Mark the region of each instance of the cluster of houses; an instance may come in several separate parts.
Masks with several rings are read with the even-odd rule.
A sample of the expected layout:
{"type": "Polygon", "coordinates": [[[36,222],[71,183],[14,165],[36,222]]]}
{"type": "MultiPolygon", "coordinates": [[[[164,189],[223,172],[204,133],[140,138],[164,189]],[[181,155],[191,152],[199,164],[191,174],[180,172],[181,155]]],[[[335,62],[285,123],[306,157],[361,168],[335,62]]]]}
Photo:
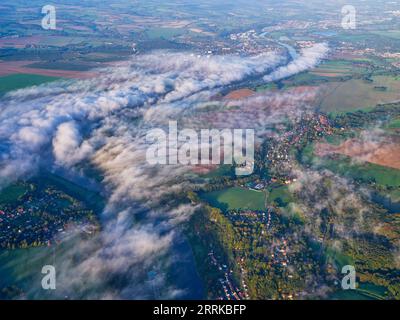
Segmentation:
{"type": "Polygon", "coordinates": [[[258,221],[266,224],[266,228],[269,229],[271,225],[271,210],[269,209],[268,208],[267,212],[263,211],[249,210],[244,209],[242,210],[231,210],[228,212],[228,216],[231,221],[240,221],[249,222],[258,221]]]}
{"type": "Polygon", "coordinates": [[[287,267],[289,263],[288,252],[288,244],[286,239],[282,239],[282,241],[280,245],[274,247],[274,249],[271,255],[272,262],[276,265],[278,265],[282,267],[287,267]]]}
{"type": "Polygon", "coordinates": [[[92,210],[85,209],[82,204],[60,191],[49,188],[43,191],[30,191],[19,199],[14,203],[10,203],[2,206],[0,212],[0,247],[11,249],[19,247],[50,245],[55,235],[64,232],[69,225],[74,224],[81,225],[82,231],[88,234],[93,234],[93,227],[87,224],[85,217],[92,214],[92,210]]]}
{"type": "Polygon", "coordinates": [[[258,33],[256,30],[252,29],[247,31],[230,34],[228,40],[230,41],[229,45],[236,53],[241,54],[258,54],[264,52],[266,50],[277,51],[283,49],[277,45],[270,41],[266,40],[266,38],[262,36],[262,33],[258,33]]]}
{"type": "Polygon", "coordinates": [[[254,30],[250,30],[245,32],[240,32],[232,34],[226,37],[220,37],[216,38],[211,42],[205,42],[201,39],[194,38],[189,35],[182,35],[179,40],[179,43],[190,46],[197,49],[195,54],[199,57],[210,57],[214,55],[254,55],[262,53],[266,50],[275,51],[282,50],[282,47],[272,42],[267,40],[254,30]]]}
{"type": "Polygon", "coordinates": [[[244,295],[246,299],[249,299],[250,297],[248,291],[249,289],[247,284],[245,280],[246,278],[247,271],[245,266],[245,262],[244,258],[240,258],[238,262],[239,266],[240,266],[241,276],[241,281],[242,287],[244,291],[244,295]]]}
{"type": "MultiPolygon", "coordinates": [[[[324,135],[329,135],[333,134],[333,129],[327,117],[322,114],[312,114],[304,116],[289,130],[285,129],[285,132],[277,134],[270,140],[266,157],[268,163],[269,169],[284,177],[290,172],[293,167],[293,162],[294,160],[290,153],[293,148],[311,140],[316,139],[324,135]]],[[[285,184],[289,184],[293,182],[293,177],[284,181],[285,184]]]]}
{"type": "Polygon", "coordinates": [[[240,290],[234,283],[233,276],[233,270],[229,270],[227,265],[219,263],[215,256],[213,251],[210,251],[208,255],[209,255],[212,265],[221,273],[221,277],[218,280],[222,288],[224,295],[217,298],[220,300],[241,300],[248,299],[249,297],[247,292],[248,288],[244,281],[242,281],[243,290],[240,290]]]}

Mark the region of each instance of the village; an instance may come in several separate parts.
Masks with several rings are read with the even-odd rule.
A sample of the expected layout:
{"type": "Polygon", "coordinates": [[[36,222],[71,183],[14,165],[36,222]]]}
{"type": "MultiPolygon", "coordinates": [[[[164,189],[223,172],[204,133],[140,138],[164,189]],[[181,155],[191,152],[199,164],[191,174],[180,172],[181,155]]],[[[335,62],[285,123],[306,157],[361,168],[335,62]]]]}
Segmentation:
{"type": "MultiPolygon", "coordinates": [[[[233,270],[228,270],[228,266],[224,264],[220,264],[215,256],[213,251],[211,250],[208,255],[214,268],[221,273],[221,277],[218,279],[224,293],[223,296],[218,297],[218,300],[242,300],[249,299],[248,290],[247,286],[244,279],[243,277],[241,283],[243,290],[241,290],[235,286],[234,281],[232,278],[233,270]]],[[[246,272],[241,266],[242,273],[246,272]]]]}
{"type": "Polygon", "coordinates": [[[272,130],[269,139],[265,139],[265,145],[257,151],[255,162],[255,174],[247,178],[234,180],[232,185],[252,193],[258,193],[257,198],[264,199],[263,209],[252,209],[248,208],[223,210],[223,214],[233,226],[235,240],[233,244],[234,260],[219,262],[221,256],[210,250],[209,255],[212,267],[221,274],[219,279],[222,295],[215,293],[220,299],[235,300],[251,298],[249,279],[254,276],[255,270],[272,275],[279,280],[276,284],[279,288],[279,299],[292,300],[299,296],[301,292],[294,290],[295,284],[306,270],[297,270],[298,266],[306,264],[308,268],[316,268],[311,257],[303,249],[306,244],[302,243],[287,230],[287,222],[282,214],[286,209],[290,196],[288,192],[288,187],[299,180],[293,173],[297,164],[296,149],[301,149],[310,142],[332,134],[336,130],[324,114],[316,113],[306,114],[284,127],[272,130]]]}
{"type": "Polygon", "coordinates": [[[81,231],[89,235],[95,232],[97,228],[93,211],[86,208],[84,204],[72,197],[57,189],[50,187],[43,189],[39,186],[32,184],[22,183],[21,187],[26,187],[25,193],[15,201],[4,204],[0,204],[0,247],[9,249],[42,246],[50,246],[54,241],[56,235],[66,233],[70,228],[79,226],[81,231]]]}

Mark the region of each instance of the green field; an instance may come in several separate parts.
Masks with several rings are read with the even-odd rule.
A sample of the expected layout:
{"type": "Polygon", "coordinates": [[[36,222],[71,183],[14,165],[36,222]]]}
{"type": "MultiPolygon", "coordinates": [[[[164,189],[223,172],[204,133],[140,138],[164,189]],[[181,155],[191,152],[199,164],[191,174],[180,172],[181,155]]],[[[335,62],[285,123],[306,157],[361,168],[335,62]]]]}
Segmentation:
{"type": "Polygon", "coordinates": [[[285,88],[287,88],[305,85],[319,85],[322,83],[327,82],[331,80],[329,77],[326,77],[310,73],[311,72],[302,72],[283,81],[285,85],[284,89],[285,88]]]}
{"type": "Polygon", "coordinates": [[[358,78],[365,75],[367,71],[367,67],[364,65],[373,62],[366,59],[362,61],[354,59],[356,60],[333,60],[327,61],[308,71],[300,73],[284,81],[285,85],[289,87],[303,85],[315,85],[319,86],[324,83],[332,83],[327,87],[331,89],[334,88],[339,84],[350,80],[352,76],[358,78]]]}
{"type": "MultiPolygon", "coordinates": [[[[98,212],[101,211],[104,206],[104,200],[99,193],[89,190],[79,186],[74,183],[64,179],[64,178],[48,173],[42,173],[42,174],[32,179],[31,181],[45,188],[48,186],[53,186],[63,191],[67,194],[81,201],[87,202],[88,205],[98,212]]],[[[28,184],[25,185],[21,184],[13,184],[8,186],[0,191],[0,204],[4,203],[8,203],[16,201],[28,191],[27,188],[30,188],[28,184]]],[[[60,207],[68,206],[70,204],[69,200],[64,200],[60,202],[60,207]]]]}
{"type": "Polygon", "coordinates": [[[354,265],[354,261],[353,260],[350,256],[346,255],[339,251],[331,247],[327,248],[325,253],[326,257],[327,263],[334,263],[340,268],[347,265],[354,265]]]}
{"type": "Polygon", "coordinates": [[[355,66],[353,62],[348,60],[332,60],[324,63],[315,68],[310,71],[313,74],[324,74],[330,77],[340,77],[363,73],[365,69],[360,67],[355,66]]]}
{"type": "Polygon", "coordinates": [[[60,290],[43,290],[41,286],[41,280],[44,275],[41,272],[44,265],[54,265],[59,275],[69,264],[73,263],[73,259],[77,259],[78,255],[76,249],[86,241],[82,236],[78,235],[72,237],[68,237],[59,244],[54,244],[50,247],[37,247],[9,250],[0,250],[0,300],[5,299],[18,298],[18,293],[23,292],[26,299],[63,299],[63,289],[56,287],[60,290]]]}
{"type": "Polygon", "coordinates": [[[221,177],[232,177],[233,175],[232,166],[230,165],[220,165],[218,168],[206,174],[202,175],[203,178],[210,179],[221,177]]]}
{"type": "Polygon", "coordinates": [[[229,210],[240,209],[263,210],[265,209],[264,200],[265,202],[265,196],[264,192],[259,192],[239,187],[233,187],[227,189],[200,194],[200,197],[204,200],[208,202],[211,206],[216,207],[224,211],[229,210]]]}
{"type": "MultiPolygon", "coordinates": [[[[29,291],[29,286],[36,282],[37,287],[36,290],[38,291],[40,283],[41,268],[45,265],[49,264],[53,265],[54,261],[49,260],[50,255],[51,253],[48,248],[33,248],[31,249],[18,249],[10,251],[4,251],[0,252],[0,299],[13,299],[18,298],[20,294],[29,291]],[[48,252],[46,257],[46,251],[48,252]]],[[[43,290],[43,294],[47,291],[43,290]]]]}
{"type": "Polygon", "coordinates": [[[387,196],[392,200],[390,201],[396,202],[400,202],[400,189],[394,189],[396,190],[392,190],[387,193],[387,196]]]}
{"type": "Polygon", "coordinates": [[[26,187],[21,185],[11,185],[0,191],[0,204],[5,203],[10,203],[16,201],[27,192],[26,187]]]}
{"type": "Polygon", "coordinates": [[[385,287],[376,285],[371,283],[360,283],[357,289],[361,293],[376,299],[384,299],[387,294],[387,290],[385,287]]]}
{"type": "Polygon", "coordinates": [[[168,40],[176,36],[177,36],[181,35],[185,33],[185,29],[177,28],[155,28],[148,30],[145,32],[146,36],[150,39],[157,39],[162,38],[168,40]]]}
{"type": "Polygon", "coordinates": [[[350,158],[343,156],[338,156],[338,159],[322,159],[318,165],[322,167],[330,170],[335,173],[356,179],[360,179],[364,181],[369,181],[374,180],[377,184],[385,186],[392,186],[396,187],[400,186],[400,170],[398,170],[378,165],[370,163],[363,163],[357,164],[352,162],[350,158]]]}
{"type": "Polygon", "coordinates": [[[400,118],[396,118],[398,119],[393,119],[387,126],[386,128],[389,129],[400,129],[400,118]]]}
{"type": "Polygon", "coordinates": [[[264,84],[256,87],[255,90],[257,92],[261,92],[269,90],[277,90],[278,88],[277,84],[273,82],[269,82],[271,83],[264,84]]]}
{"type": "Polygon", "coordinates": [[[88,71],[95,67],[96,65],[92,63],[88,62],[78,62],[59,61],[55,62],[39,62],[27,65],[27,67],[33,68],[44,69],[57,70],[78,71],[88,71]]]}
{"type": "Polygon", "coordinates": [[[268,201],[270,203],[274,202],[275,203],[280,207],[286,207],[289,203],[293,202],[292,196],[288,189],[289,188],[285,185],[286,186],[272,187],[269,188],[268,201]]]}
{"type": "MultiPolygon", "coordinates": [[[[336,155],[333,157],[319,157],[314,154],[314,144],[310,144],[305,147],[300,156],[303,163],[311,164],[317,168],[323,169],[327,169],[337,174],[345,176],[354,179],[359,179],[365,182],[369,182],[373,180],[379,185],[385,186],[400,187],[400,170],[366,162],[356,162],[349,157],[344,155],[336,155]]],[[[337,145],[344,140],[339,136],[331,136],[326,142],[337,145]]],[[[394,190],[393,197],[399,197],[400,195],[398,191],[394,190]]]]}
{"type": "Polygon", "coordinates": [[[99,193],[86,189],[80,186],[61,177],[54,175],[50,173],[46,172],[35,178],[36,181],[45,185],[52,185],[62,190],[69,195],[87,203],[91,209],[93,209],[96,213],[100,213],[103,209],[105,205],[104,199],[102,197],[99,193]]]}
{"type": "Polygon", "coordinates": [[[375,299],[366,295],[365,295],[357,290],[340,290],[334,293],[330,296],[330,300],[375,300],[375,299]]]}
{"type": "Polygon", "coordinates": [[[400,100],[400,81],[397,77],[387,76],[374,76],[371,82],[360,79],[353,79],[342,82],[330,82],[323,86],[321,98],[319,103],[321,111],[329,113],[336,113],[353,111],[358,110],[369,110],[379,104],[383,104],[395,101],[400,100]],[[380,90],[381,88],[385,90],[380,90]]]}
{"type": "Polygon", "coordinates": [[[76,44],[84,43],[88,41],[88,38],[84,37],[76,36],[53,36],[49,37],[43,37],[43,38],[40,42],[40,44],[50,46],[59,46],[61,47],[71,45],[78,45],[76,44]]]}
{"type": "MultiPolygon", "coordinates": [[[[357,290],[339,290],[332,294],[331,299],[356,300],[375,300],[384,299],[387,294],[387,289],[384,287],[375,285],[371,283],[357,283],[357,290]]],[[[354,260],[349,256],[331,247],[326,249],[325,255],[326,257],[326,263],[334,263],[338,267],[339,271],[346,265],[354,265],[354,260]]]]}
{"type": "Polygon", "coordinates": [[[400,31],[398,30],[386,30],[384,31],[375,31],[371,32],[372,34],[380,36],[385,37],[392,39],[399,40],[400,38],[400,31]]]}
{"type": "Polygon", "coordinates": [[[38,85],[49,82],[55,81],[61,79],[57,77],[44,76],[40,75],[28,74],[15,74],[11,75],[0,77],[0,95],[4,94],[10,91],[29,87],[38,85]]]}
{"type": "Polygon", "coordinates": [[[385,299],[387,290],[385,287],[379,286],[369,283],[358,283],[358,286],[356,290],[339,290],[333,293],[330,297],[330,299],[335,300],[380,300],[385,299]]]}

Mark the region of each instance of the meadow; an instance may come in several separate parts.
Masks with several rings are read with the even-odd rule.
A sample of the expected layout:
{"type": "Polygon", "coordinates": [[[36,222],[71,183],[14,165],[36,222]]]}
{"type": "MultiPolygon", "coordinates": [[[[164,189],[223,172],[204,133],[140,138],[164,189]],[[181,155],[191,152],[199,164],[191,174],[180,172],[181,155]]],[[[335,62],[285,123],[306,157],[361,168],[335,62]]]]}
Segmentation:
{"type": "Polygon", "coordinates": [[[224,211],[239,209],[261,210],[265,210],[265,193],[251,190],[245,188],[239,187],[232,187],[232,188],[200,194],[200,198],[208,202],[211,206],[216,207],[224,211]]]}
{"type": "Polygon", "coordinates": [[[103,197],[98,193],[94,191],[89,190],[80,186],[61,177],[48,172],[44,172],[33,180],[39,184],[51,185],[62,190],[69,195],[81,201],[83,201],[92,209],[97,213],[99,213],[104,209],[105,203],[103,197]]]}
{"type": "Polygon", "coordinates": [[[388,124],[385,128],[386,129],[393,130],[400,129],[400,118],[396,118],[394,119],[389,123],[388,124]]]}
{"type": "Polygon", "coordinates": [[[34,247],[21,249],[5,250],[0,250],[0,300],[14,298],[23,292],[23,298],[32,299],[66,299],[61,287],[56,290],[43,290],[41,286],[41,281],[44,276],[41,272],[44,265],[51,265],[60,271],[65,267],[65,261],[66,257],[71,259],[77,259],[77,256],[68,256],[68,253],[73,251],[73,249],[79,247],[85,240],[84,236],[80,235],[69,235],[59,243],[55,243],[50,247],[34,247]]]}
{"type": "Polygon", "coordinates": [[[150,39],[157,39],[162,38],[166,40],[172,39],[173,37],[181,35],[185,33],[185,29],[177,28],[151,28],[153,29],[146,30],[145,35],[150,39]]]}
{"type": "Polygon", "coordinates": [[[391,39],[400,40],[400,31],[398,30],[387,30],[383,31],[376,31],[370,32],[373,34],[382,37],[386,37],[391,39]]]}
{"type": "MultiPolygon", "coordinates": [[[[30,248],[0,251],[0,289],[1,287],[0,296],[3,299],[12,298],[5,288],[11,287],[15,290],[27,292],[31,290],[40,291],[40,284],[41,270],[44,265],[57,265],[55,259],[57,255],[53,255],[55,248],[43,247],[38,248],[30,248]],[[31,287],[34,285],[38,286],[35,288],[31,287]]],[[[41,290],[43,294],[49,291],[41,290]]]]}
{"type": "Polygon", "coordinates": [[[269,187],[268,192],[269,190],[268,197],[268,199],[267,197],[269,203],[274,203],[280,207],[286,207],[289,203],[293,202],[293,198],[286,185],[282,186],[273,186],[269,187]]]}
{"type": "MultiPolygon", "coordinates": [[[[358,161],[348,156],[344,155],[336,154],[328,156],[320,157],[315,154],[315,144],[308,144],[299,156],[299,160],[303,163],[309,164],[319,169],[327,169],[337,174],[365,182],[369,182],[373,181],[377,184],[383,186],[396,187],[400,187],[400,170],[393,168],[387,167],[373,163],[358,161]]],[[[350,137],[334,135],[329,137],[325,141],[328,143],[337,146],[350,137]]],[[[395,196],[399,193],[394,193],[393,196],[395,196]]]]}
{"type": "Polygon", "coordinates": [[[342,82],[334,82],[326,83],[322,88],[322,92],[321,99],[319,103],[319,107],[322,112],[330,113],[334,114],[359,110],[367,111],[378,105],[400,100],[400,81],[397,77],[387,76],[374,76],[370,82],[362,79],[353,79],[342,82]]]}
{"type": "MultiPolygon", "coordinates": [[[[331,295],[330,299],[361,300],[379,300],[384,299],[387,293],[387,289],[385,287],[376,285],[371,283],[363,282],[362,283],[358,282],[357,285],[356,290],[339,290],[335,292],[331,295]]],[[[330,247],[325,250],[326,263],[334,263],[340,271],[345,265],[355,265],[355,262],[353,258],[331,247],[330,247]]]]}
{"type": "Polygon", "coordinates": [[[381,300],[385,299],[385,296],[387,291],[385,287],[379,286],[369,283],[358,283],[357,290],[339,290],[333,293],[328,299],[335,300],[381,300]]]}
{"type": "Polygon", "coordinates": [[[30,74],[13,74],[9,75],[0,77],[0,95],[4,94],[11,91],[21,89],[46,83],[54,81],[61,79],[56,77],[38,75],[30,74]]]}
{"type": "Polygon", "coordinates": [[[45,61],[47,62],[38,62],[27,65],[26,67],[38,69],[60,70],[79,71],[88,71],[97,66],[96,65],[96,64],[92,62],[77,62],[61,61],[51,62],[45,61]]]}
{"type": "Polygon", "coordinates": [[[363,181],[375,181],[377,184],[385,186],[398,187],[400,186],[400,170],[398,170],[378,165],[371,163],[359,163],[352,161],[349,157],[345,156],[336,156],[333,158],[326,158],[322,159],[320,158],[314,162],[320,167],[328,169],[335,173],[356,179],[359,179],[363,181]]]}
{"type": "Polygon", "coordinates": [[[346,60],[332,60],[326,62],[311,70],[310,71],[311,74],[328,77],[338,77],[349,76],[355,73],[355,72],[359,73],[364,72],[362,68],[355,67],[352,61],[346,60]]]}
{"type": "Polygon", "coordinates": [[[26,186],[22,185],[14,184],[16,185],[11,185],[0,191],[0,205],[3,203],[11,203],[16,201],[21,197],[27,192],[26,186]]]}

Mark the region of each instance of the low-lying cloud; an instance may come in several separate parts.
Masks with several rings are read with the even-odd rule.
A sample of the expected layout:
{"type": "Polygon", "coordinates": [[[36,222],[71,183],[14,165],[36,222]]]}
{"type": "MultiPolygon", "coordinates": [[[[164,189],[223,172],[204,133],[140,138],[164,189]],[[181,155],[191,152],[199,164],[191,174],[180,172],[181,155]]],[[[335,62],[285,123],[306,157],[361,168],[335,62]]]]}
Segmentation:
{"type": "Polygon", "coordinates": [[[314,44],[312,47],[302,49],[300,55],[295,59],[287,65],[280,67],[276,70],[270,74],[264,76],[264,81],[274,81],[289,77],[296,74],[307,70],[313,68],[324,58],[325,58],[329,51],[329,46],[325,43],[314,44]]]}
{"type": "MultiPolygon", "coordinates": [[[[170,119],[181,121],[185,125],[192,125],[196,128],[221,127],[262,129],[265,124],[277,117],[285,117],[282,109],[300,112],[314,94],[294,91],[282,95],[278,93],[255,96],[249,100],[237,102],[241,112],[229,110],[230,106],[218,101],[210,101],[219,88],[255,76],[261,77],[282,63],[282,58],[271,52],[252,57],[221,56],[200,58],[189,53],[156,52],[152,54],[136,57],[130,62],[104,70],[97,79],[74,82],[61,82],[13,92],[7,95],[0,105],[0,187],[18,179],[32,176],[40,167],[69,170],[90,164],[100,171],[103,177],[102,186],[107,197],[107,205],[102,215],[103,231],[93,239],[75,246],[73,252],[80,252],[81,259],[64,259],[70,263],[61,270],[60,285],[66,294],[76,293],[75,297],[108,298],[152,298],[152,288],[146,279],[148,271],[157,270],[156,282],[161,286],[167,286],[161,298],[178,298],[188,293],[184,288],[165,283],[163,271],[175,263],[168,258],[170,252],[178,256],[183,254],[175,251],[174,245],[181,240],[175,225],[185,222],[195,209],[192,205],[177,204],[172,201],[160,207],[160,200],[167,194],[178,193],[191,185],[189,168],[180,166],[150,166],[145,159],[146,150],[145,135],[151,128],[166,125],[170,119]],[[204,112],[204,105],[215,105],[215,109],[204,112]]],[[[302,63],[297,62],[298,70],[318,59],[318,55],[308,52],[302,63]]]]}

